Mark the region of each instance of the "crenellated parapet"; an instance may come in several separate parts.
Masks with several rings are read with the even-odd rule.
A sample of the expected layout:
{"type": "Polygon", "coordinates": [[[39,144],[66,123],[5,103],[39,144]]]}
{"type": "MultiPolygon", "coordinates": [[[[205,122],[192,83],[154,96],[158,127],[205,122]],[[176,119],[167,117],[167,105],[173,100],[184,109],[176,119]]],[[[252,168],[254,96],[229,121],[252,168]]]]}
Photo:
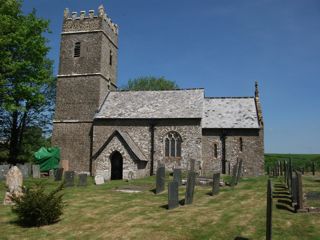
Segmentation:
{"type": "Polygon", "coordinates": [[[102,4],[98,9],[98,13],[96,15],[94,10],[89,10],[88,14],[84,11],[80,11],[80,13],[74,12],[70,12],[68,8],[64,10],[63,33],[81,32],[98,31],[105,31],[106,35],[110,37],[113,43],[117,46],[117,39],[119,31],[119,28],[117,24],[113,23],[111,19],[107,14],[102,4]]]}

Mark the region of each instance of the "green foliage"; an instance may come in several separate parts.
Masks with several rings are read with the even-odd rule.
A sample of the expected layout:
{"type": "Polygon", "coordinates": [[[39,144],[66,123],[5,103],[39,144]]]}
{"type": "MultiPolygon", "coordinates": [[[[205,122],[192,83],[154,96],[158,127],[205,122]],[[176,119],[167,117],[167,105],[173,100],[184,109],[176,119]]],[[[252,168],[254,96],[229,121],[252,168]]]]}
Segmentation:
{"type": "Polygon", "coordinates": [[[24,194],[21,198],[14,198],[15,205],[13,206],[12,211],[17,215],[18,219],[18,223],[24,226],[37,226],[48,225],[57,222],[62,214],[63,206],[62,198],[62,194],[57,194],[63,189],[63,185],[48,193],[45,192],[44,184],[37,184],[30,188],[27,188],[24,194]]]}
{"type": "Polygon", "coordinates": [[[23,15],[21,8],[21,1],[17,0],[0,0],[0,49],[1,53],[0,64],[0,149],[5,149],[9,151],[9,159],[11,163],[16,163],[19,156],[22,152],[22,148],[24,133],[28,127],[37,126],[44,128],[51,119],[54,104],[55,80],[52,76],[52,61],[46,57],[49,50],[46,39],[42,34],[48,32],[49,21],[36,17],[35,9],[31,14],[23,15]]]}
{"type": "Polygon", "coordinates": [[[179,88],[177,84],[174,81],[168,80],[163,77],[158,78],[151,76],[147,76],[149,77],[140,77],[132,80],[130,79],[127,84],[127,85],[122,88],[122,89],[127,90],[136,90],[134,91],[143,90],[170,90],[177,89],[179,88]]]}
{"type": "Polygon", "coordinates": [[[289,158],[291,158],[293,167],[300,168],[305,168],[306,171],[311,171],[312,164],[314,161],[315,165],[315,166],[318,171],[320,170],[320,154],[265,154],[265,168],[266,170],[268,166],[273,167],[278,160],[289,160],[289,158]]]}

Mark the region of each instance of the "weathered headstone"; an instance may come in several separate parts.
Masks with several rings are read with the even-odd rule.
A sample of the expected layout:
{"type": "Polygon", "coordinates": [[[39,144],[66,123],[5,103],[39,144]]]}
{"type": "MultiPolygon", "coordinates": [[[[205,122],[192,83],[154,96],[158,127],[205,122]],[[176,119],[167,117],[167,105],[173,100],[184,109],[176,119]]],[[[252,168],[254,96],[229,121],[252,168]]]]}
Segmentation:
{"type": "Polygon", "coordinates": [[[185,196],[185,204],[192,204],[193,200],[194,191],[195,183],[196,173],[193,171],[189,171],[188,174],[187,178],[187,182],[185,196]]]}
{"type": "Polygon", "coordinates": [[[177,181],[173,181],[168,184],[168,208],[169,210],[175,208],[179,206],[179,198],[178,194],[179,188],[178,183],[177,181]]]}
{"type": "Polygon", "coordinates": [[[220,185],[220,173],[214,173],[213,176],[212,191],[212,195],[215,195],[219,193],[220,185]]]}
{"type": "Polygon", "coordinates": [[[0,180],[4,180],[7,173],[9,171],[10,165],[0,165],[0,180]]]}
{"type": "Polygon", "coordinates": [[[87,174],[83,173],[81,174],[78,175],[79,180],[78,178],[79,182],[78,180],[78,186],[87,186],[87,174]]]}
{"type": "Polygon", "coordinates": [[[63,168],[59,168],[55,170],[55,172],[54,177],[55,181],[61,181],[62,179],[64,169],[63,168]]]}
{"type": "Polygon", "coordinates": [[[301,173],[297,172],[296,171],[297,181],[297,202],[296,209],[302,209],[304,208],[303,201],[303,191],[302,178],[301,173]]]}
{"type": "Polygon", "coordinates": [[[20,170],[23,175],[24,178],[28,178],[29,176],[29,169],[28,165],[21,164],[17,164],[17,166],[20,170]]]}
{"type": "Polygon", "coordinates": [[[23,195],[22,189],[23,181],[23,175],[19,168],[16,166],[14,166],[10,168],[6,175],[6,184],[7,190],[5,194],[4,203],[4,205],[8,205],[13,204],[12,197],[13,196],[14,196],[18,197],[23,195]]]}
{"type": "Polygon", "coordinates": [[[240,179],[242,172],[242,161],[243,163],[242,159],[240,159],[237,170],[237,174],[236,183],[235,184],[237,185],[240,179]]]}
{"type": "Polygon", "coordinates": [[[75,172],[73,171],[66,171],[64,175],[65,187],[73,187],[74,185],[75,172]]]}
{"type": "Polygon", "coordinates": [[[156,194],[158,194],[164,191],[165,187],[165,167],[162,165],[160,165],[157,170],[156,175],[156,194]]]}
{"type": "Polygon", "coordinates": [[[237,172],[237,167],[238,163],[236,163],[233,167],[232,172],[232,176],[230,184],[231,188],[232,187],[236,184],[237,172]]]}
{"type": "Polygon", "coordinates": [[[288,186],[288,189],[291,195],[292,191],[292,162],[291,158],[289,158],[288,167],[288,184],[287,182],[288,186]]]}
{"type": "Polygon", "coordinates": [[[40,165],[32,165],[32,172],[33,178],[40,178],[40,165]]]}
{"type": "Polygon", "coordinates": [[[272,238],[272,183],[270,179],[268,180],[267,191],[267,201],[266,218],[266,240],[271,240],[272,238]]]}
{"type": "Polygon", "coordinates": [[[96,175],[95,178],[95,183],[96,185],[100,185],[104,184],[104,177],[101,175],[96,175]]]}
{"type": "Polygon", "coordinates": [[[313,160],[312,165],[312,173],[314,177],[315,174],[315,162],[313,160]]]}
{"type": "Polygon", "coordinates": [[[181,176],[181,169],[174,169],[173,172],[173,181],[179,182],[178,183],[179,186],[182,184],[181,179],[182,181],[181,176]]]}
{"type": "Polygon", "coordinates": [[[297,177],[295,172],[293,172],[292,177],[292,183],[291,187],[292,186],[291,190],[292,198],[292,203],[293,207],[296,207],[297,203],[298,199],[297,201],[298,195],[298,182],[297,177]]]}
{"type": "Polygon", "coordinates": [[[56,170],[55,169],[51,169],[50,171],[49,169],[49,178],[55,178],[55,172],[56,170]]]}

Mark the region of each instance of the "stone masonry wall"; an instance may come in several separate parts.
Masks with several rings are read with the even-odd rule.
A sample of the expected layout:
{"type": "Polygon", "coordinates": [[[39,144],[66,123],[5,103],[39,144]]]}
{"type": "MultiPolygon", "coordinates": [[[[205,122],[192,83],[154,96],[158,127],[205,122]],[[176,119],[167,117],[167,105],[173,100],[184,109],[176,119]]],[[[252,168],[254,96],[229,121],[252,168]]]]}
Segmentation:
{"type": "Polygon", "coordinates": [[[252,176],[263,175],[264,154],[263,135],[263,131],[258,129],[257,130],[251,129],[226,129],[222,130],[218,129],[203,129],[203,149],[202,153],[203,159],[203,163],[206,173],[210,173],[216,170],[221,171],[222,167],[221,165],[222,161],[222,145],[220,137],[224,131],[226,134],[225,144],[226,152],[226,169],[228,174],[228,164],[230,161],[231,168],[236,163],[237,159],[243,159],[243,174],[245,175],[252,176]],[[214,158],[213,155],[214,148],[213,147],[214,143],[217,143],[218,149],[218,158],[214,158]],[[240,150],[240,136],[243,142],[243,146],[242,153],[240,150]]]}
{"type": "MultiPolygon", "coordinates": [[[[157,163],[160,162],[165,163],[166,168],[170,170],[175,167],[187,168],[191,158],[195,159],[199,162],[201,158],[201,129],[199,120],[159,120],[155,123],[154,134],[154,172],[157,167],[157,163]],[[179,159],[166,159],[164,155],[164,136],[171,131],[176,131],[182,136],[182,157],[179,159]]],[[[148,158],[148,163],[145,167],[146,171],[150,174],[151,148],[151,143],[150,122],[147,120],[104,120],[100,121],[96,121],[93,132],[93,155],[99,150],[109,137],[115,130],[126,131],[132,139],[138,146],[143,153],[148,158]]],[[[135,169],[129,169],[133,171],[135,169]]]]}

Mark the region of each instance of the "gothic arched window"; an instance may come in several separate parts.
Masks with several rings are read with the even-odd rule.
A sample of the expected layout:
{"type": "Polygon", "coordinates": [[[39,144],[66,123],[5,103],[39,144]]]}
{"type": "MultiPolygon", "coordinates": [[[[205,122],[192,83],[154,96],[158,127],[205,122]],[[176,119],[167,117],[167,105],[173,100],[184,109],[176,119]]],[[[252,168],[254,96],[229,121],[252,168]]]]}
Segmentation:
{"type": "Polygon", "coordinates": [[[177,158],[181,157],[181,144],[182,140],[180,135],[176,132],[174,132],[172,131],[167,134],[164,139],[165,155],[165,157],[173,158],[177,158]]]}

